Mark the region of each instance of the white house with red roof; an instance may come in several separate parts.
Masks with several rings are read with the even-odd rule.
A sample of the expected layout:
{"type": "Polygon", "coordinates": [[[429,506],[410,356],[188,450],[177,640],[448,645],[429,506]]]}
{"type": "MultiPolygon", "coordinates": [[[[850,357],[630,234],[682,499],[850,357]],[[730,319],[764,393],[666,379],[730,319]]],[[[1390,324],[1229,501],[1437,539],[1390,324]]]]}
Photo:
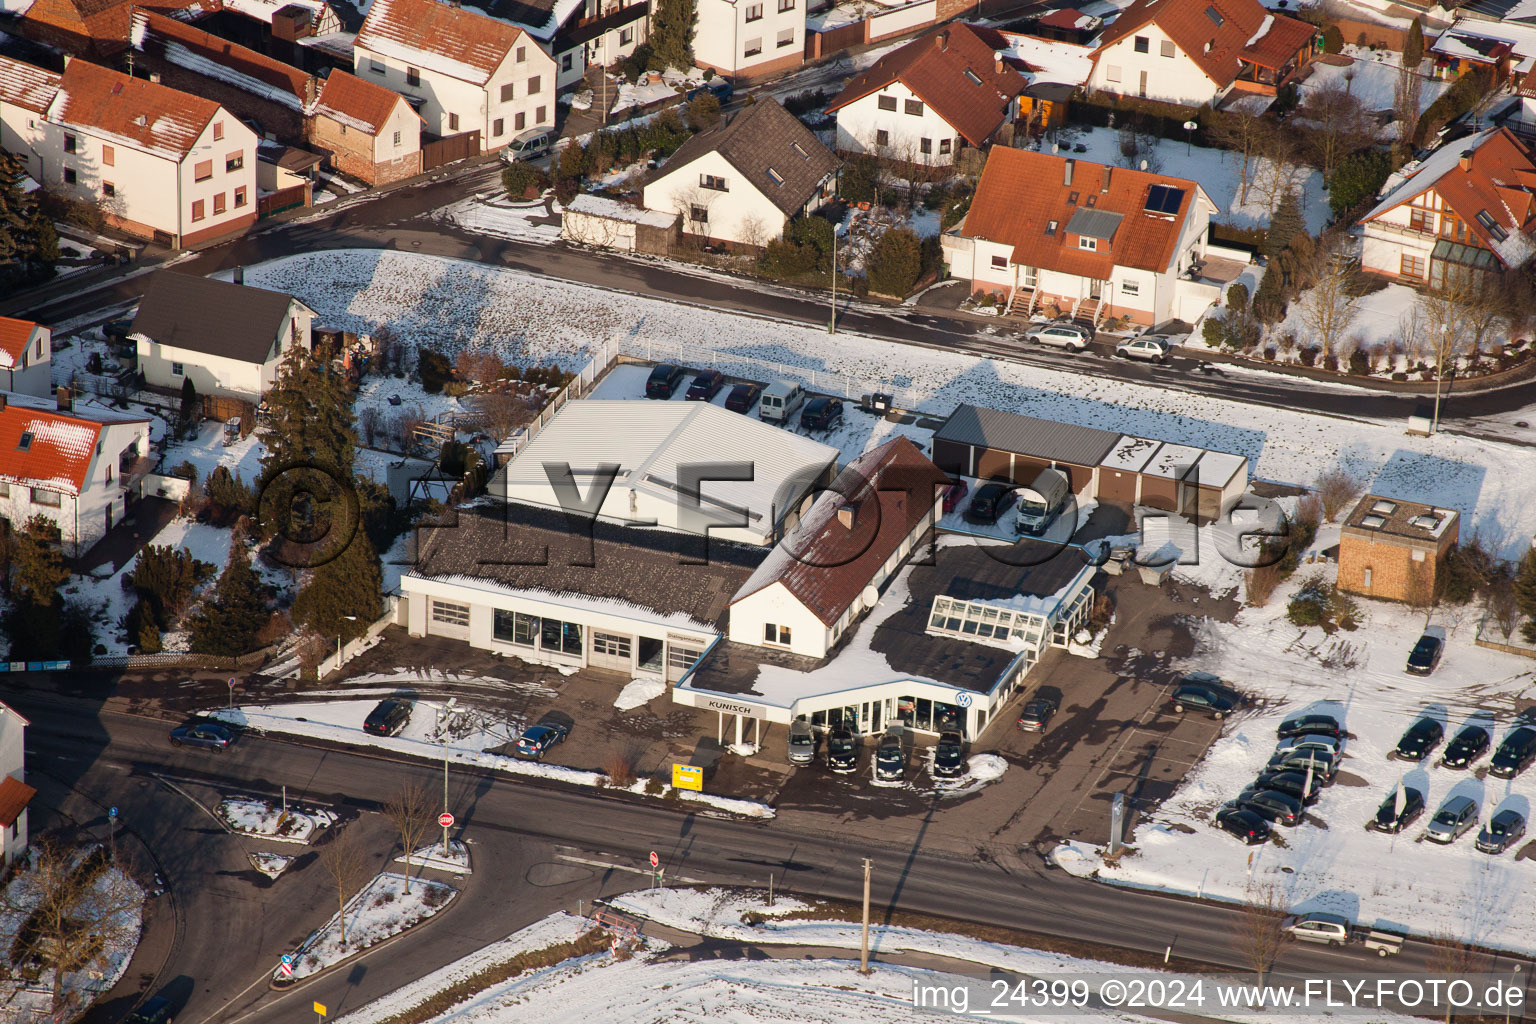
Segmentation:
{"type": "Polygon", "coordinates": [[[1029,316],[1053,304],[1063,314],[1095,325],[1107,317],[1122,317],[1149,326],[1176,317],[1193,322],[1219,296],[1221,281],[1207,281],[1201,269],[1209,254],[1208,223],[1219,208],[1195,181],[999,146],[991,151],[969,210],[962,222],[940,237],[952,276],[970,282],[970,288],[1001,296],[1008,312],[1029,316]]]}
{"type": "Polygon", "coordinates": [[[1307,64],[1319,44],[1320,32],[1308,23],[1266,10],[1257,0],[1135,0],[1104,30],[1094,51],[1094,67],[1087,89],[1190,106],[1216,102],[1234,90],[1272,96],[1307,64]]]}
{"type": "Polygon", "coordinates": [[[1362,219],[1362,269],[1415,285],[1442,286],[1449,267],[1492,272],[1526,266],[1536,249],[1536,160],[1529,149],[1507,128],[1498,127],[1441,147],[1416,167],[1406,169],[1389,182],[1382,199],[1362,219]]]}
{"type": "Polygon", "coordinates": [[[128,505],[136,498],[138,485],[150,467],[150,418],[119,414],[103,409],[78,410],[23,395],[0,393],[0,518],[16,529],[34,516],[43,515],[58,525],[64,555],[77,558],[105,536],[112,526],[121,521],[128,505]]]}
{"type": "Polygon", "coordinates": [[[27,850],[28,842],[28,806],[37,790],[25,783],[25,731],[30,723],[6,704],[0,703],[0,867],[8,867],[27,850]]]}
{"type": "Polygon", "coordinates": [[[51,328],[28,320],[0,317],[0,373],[4,374],[0,390],[15,392],[47,398],[52,393],[51,372],[51,328]]]}
{"type": "Polygon", "coordinates": [[[34,178],[46,188],[99,208],[109,226],[171,246],[184,246],[247,229],[256,219],[256,135],[218,103],[79,60],[72,60],[60,76],[0,56],[0,114],[8,147],[14,139],[34,178]]]}
{"type": "Polygon", "coordinates": [[[836,148],[843,152],[864,153],[931,166],[951,165],[964,145],[981,149],[999,129],[1019,116],[1019,97],[1028,83],[1021,73],[997,55],[1009,45],[1002,34],[992,29],[954,23],[929,32],[885,56],[852,79],[827,108],[837,116],[836,148]]]}
{"type": "Polygon", "coordinates": [[[354,42],[355,75],[407,97],[423,118],[429,132],[445,137],[478,130],[482,153],[499,148],[525,131],[554,126],[559,65],[536,38],[522,28],[475,10],[429,0],[375,0],[354,42]]]}

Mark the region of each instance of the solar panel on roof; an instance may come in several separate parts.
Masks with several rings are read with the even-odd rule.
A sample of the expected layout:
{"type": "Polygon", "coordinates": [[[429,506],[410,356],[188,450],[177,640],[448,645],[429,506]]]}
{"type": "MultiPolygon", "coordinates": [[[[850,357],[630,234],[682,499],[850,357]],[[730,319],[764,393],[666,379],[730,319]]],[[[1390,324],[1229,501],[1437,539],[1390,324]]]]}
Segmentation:
{"type": "Polygon", "coordinates": [[[1146,212],[1158,214],[1173,214],[1177,212],[1182,203],[1185,194],[1185,190],[1166,185],[1157,184],[1150,186],[1145,205],[1146,212]]]}

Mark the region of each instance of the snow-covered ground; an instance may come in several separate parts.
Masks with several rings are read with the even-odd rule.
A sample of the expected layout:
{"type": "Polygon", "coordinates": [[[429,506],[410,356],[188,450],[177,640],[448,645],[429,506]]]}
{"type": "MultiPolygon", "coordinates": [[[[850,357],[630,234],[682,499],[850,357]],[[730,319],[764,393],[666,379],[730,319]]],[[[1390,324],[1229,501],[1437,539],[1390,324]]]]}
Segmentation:
{"type": "MultiPolygon", "coordinates": [[[[1372,49],[1348,43],[1343,50],[1343,55],[1354,59],[1350,66],[1336,66],[1319,61],[1312,63],[1312,72],[1298,87],[1301,98],[1331,82],[1337,82],[1345,86],[1349,94],[1359,100],[1366,110],[1394,110],[1401,67],[1401,54],[1393,51],[1372,49]]],[[[1419,74],[1420,84],[1419,109],[1420,113],[1451,85],[1451,81],[1432,78],[1423,73],[1432,67],[1432,62],[1426,61],[1419,74]]]]}
{"type": "Polygon", "coordinates": [[[1072,843],[1060,848],[1056,861],[1070,871],[1118,883],[1242,900],[1253,885],[1275,884],[1292,910],[1338,912],[1362,924],[1379,924],[1424,935],[1445,934],[1489,946],[1536,953],[1536,942],[1525,910],[1536,898],[1536,873],[1512,851],[1493,857],[1475,851],[1471,833],[1446,848],[1423,840],[1424,825],[1448,796],[1467,795],[1478,801],[1483,823],[1498,809],[1511,808],[1529,816],[1536,793],[1536,772],[1505,782],[1486,775],[1486,757],[1468,773],[1438,767],[1432,758],[1416,766],[1386,759],[1404,730],[1421,715],[1441,721],[1449,736],[1471,721],[1489,728],[1495,746],[1510,728],[1515,712],[1536,697],[1536,662],[1473,645],[1480,613],[1472,608],[1442,608],[1429,616],[1429,627],[1446,635],[1446,653],[1433,675],[1418,678],[1403,671],[1407,654],[1426,625],[1426,614],[1390,604],[1360,601],[1360,628],[1327,635],[1319,628],[1296,628],[1285,619],[1286,601],[1308,577],[1333,575],[1331,566],[1304,564],[1265,608],[1244,608],[1232,623],[1199,622],[1198,649],[1183,668],[1214,673],[1261,702],[1257,709],[1234,718],[1176,794],[1142,818],[1129,841],[1137,851],[1110,868],[1089,849],[1072,843]],[[1277,829],[1283,841],[1251,849],[1211,827],[1212,814],[1255,776],[1273,752],[1276,725],[1283,717],[1310,710],[1334,713],[1351,735],[1338,781],[1326,789],[1302,826],[1277,829]],[[1427,813],[1396,838],[1363,829],[1400,780],[1425,793],[1427,813]]]}
{"type": "MultiPolygon", "coordinates": [[[[472,874],[470,855],[466,844],[458,840],[450,840],[447,855],[444,854],[442,843],[438,842],[418,849],[408,859],[409,865],[415,870],[423,867],[465,875],[472,874]]],[[[395,863],[407,864],[407,858],[403,855],[395,857],[395,863]]]]}
{"type": "Polygon", "coordinates": [[[270,852],[253,852],[248,855],[251,863],[258,871],[272,879],[279,877],[295,858],[270,852]]]}
{"type": "Polygon", "coordinates": [[[496,193],[483,193],[447,206],[436,212],[433,218],[453,223],[464,229],[495,237],[537,242],[551,242],[559,239],[561,208],[558,202],[552,203],[552,213],[546,210],[542,202],[509,204],[499,189],[496,193]]]}
{"type": "Polygon", "coordinates": [[[652,677],[633,679],[619,692],[612,705],[621,710],[630,710],[641,706],[665,694],[667,688],[664,680],[652,677]]]}
{"type": "MultiPolygon", "coordinates": [[[[1516,557],[1536,530],[1536,474],[1529,473],[1529,452],[1517,446],[1446,434],[1421,439],[1404,434],[1401,422],[1377,423],[1274,408],[1256,418],[1254,406],[1199,394],[1196,380],[1188,391],[908,346],[843,332],[829,338],[824,329],[580,285],[457,260],[378,250],[299,255],[246,269],[248,282],[294,293],[334,326],[367,332],[386,322],[404,339],[455,352],[464,347],[487,348],[518,364],[555,362],[574,370],[605,343],[660,360],[671,358],[759,381],[792,375],[817,390],[851,395],[890,391],[905,408],[942,418],[963,402],[1244,455],[1257,478],[1305,484],[1340,462],[1369,479],[1377,492],[1461,509],[1464,535],[1475,531],[1500,552],[1516,557]]],[[[921,428],[848,415],[845,432],[862,422],[865,444],[880,443],[896,430],[921,437],[921,428]]]]}
{"type": "Polygon", "coordinates": [[[273,840],[307,844],[317,831],[331,826],[336,821],[336,814],[328,810],[313,807],[293,805],[284,810],[281,804],[268,799],[238,796],[224,798],[218,806],[218,815],[236,833],[273,840]]]}
{"type": "MultiPolygon", "coordinates": [[[[446,908],[458,893],[453,887],[441,882],[420,878],[411,880],[408,893],[404,874],[381,873],[347,903],[345,910],[345,941],[340,917],[335,915],[297,950],[292,967],[294,980],[300,980],[408,929],[446,908]]],[[[280,971],[274,973],[274,978],[282,977],[280,971]]]]}

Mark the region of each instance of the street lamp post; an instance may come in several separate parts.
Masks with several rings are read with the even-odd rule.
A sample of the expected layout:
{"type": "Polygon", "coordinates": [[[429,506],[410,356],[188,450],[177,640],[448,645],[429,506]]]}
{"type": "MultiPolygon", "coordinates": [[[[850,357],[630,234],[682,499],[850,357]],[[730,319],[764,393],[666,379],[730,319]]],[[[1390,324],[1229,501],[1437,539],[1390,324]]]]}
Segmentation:
{"type": "Polygon", "coordinates": [[[1431,429],[1430,434],[1437,433],[1440,414],[1441,398],[1445,356],[1449,343],[1449,324],[1444,324],[1441,329],[1441,340],[1437,350],[1436,385],[1435,398],[1431,429]]]}
{"type": "Polygon", "coordinates": [[[838,225],[834,223],[833,228],[832,256],[831,261],[831,303],[828,327],[828,335],[835,334],[836,314],[837,241],[838,225]]]}
{"type": "MultiPolygon", "coordinates": [[[[342,634],[338,632],[338,642],[337,669],[339,670],[342,664],[343,646],[342,634]]],[[[343,615],[342,618],[351,621],[357,621],[358,617],[354,615],[343,615]]],[[[233,680],[230,685],[233,686],[233,680]]]]}
{"type": "MultiPolygon", "coordinates": [[[[438,726],[443,745],[443,815],[449,815],[449,751],[448,742],[449,738],[446,728],[448,721],[454,716],[461,713],[462,709],[456,708],[457,698],[450,698],[446,705],[438,709],[438,726]]],[[[445,860],[449,858],[449,825],[443,824],[443,856],[445,860]]]]}

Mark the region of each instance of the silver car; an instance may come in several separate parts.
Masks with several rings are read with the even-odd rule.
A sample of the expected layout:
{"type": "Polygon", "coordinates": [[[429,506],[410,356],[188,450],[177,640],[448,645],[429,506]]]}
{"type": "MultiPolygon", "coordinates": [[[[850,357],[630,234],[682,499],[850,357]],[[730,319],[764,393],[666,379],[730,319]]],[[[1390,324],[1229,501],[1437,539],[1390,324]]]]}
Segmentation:
{"type": "Polygon", "coordinates": [[[1348,919],[1336,914],[1317,912],[1288,918],[1283,927],[1288,937],[1301,941],[1324,943],[1334,947],[1341,946],[1349,940],[1351,933],[1351,925],[1348,919]]]}
{"type": "Polygon", "coordinates": [[[794,764],[809,764],[814,761],[816,748],[814,729],[809,722],[802,718],[790,723],[787,755],[790,762],[794,764]]]}
{"type": "Polygon", "coordinates": [[[1058,347],[1075,352],[1082,352],[1088,348],[1092,337],[1091,332],[1084,328],[1071,323],[1057,322],[1034,327],[1025,332],[1025,337],[1029,340],[1040,344],[1058,347]]]}
{"type": "Polygon", "coordinates": [[[1169,356],[1169,342],[1165,336],[1144,335],[1139,337],[1124,340],[1117,344],[1115,351],[1116,356],[1145,360],[1162,364],[1169,356]]]}
{"type": "Polygon", "coordinates": [[[1450,844],[1477,824],[1478,816],[1478,803],[1469,797],[1457,796],[1446,801],[1430,821],[1426,831],[1426,838],[1435,843],[1450,844]]]}
{"type": "Polygon", "coordinates": [[[1275,753],[1279,754],[1307,750],[1317,750],[1337,756],[1342,753],[1344,742],[1343,738],[1314,734],[1306,734],[1282,739],[1276,745],[1275,753]]]}

